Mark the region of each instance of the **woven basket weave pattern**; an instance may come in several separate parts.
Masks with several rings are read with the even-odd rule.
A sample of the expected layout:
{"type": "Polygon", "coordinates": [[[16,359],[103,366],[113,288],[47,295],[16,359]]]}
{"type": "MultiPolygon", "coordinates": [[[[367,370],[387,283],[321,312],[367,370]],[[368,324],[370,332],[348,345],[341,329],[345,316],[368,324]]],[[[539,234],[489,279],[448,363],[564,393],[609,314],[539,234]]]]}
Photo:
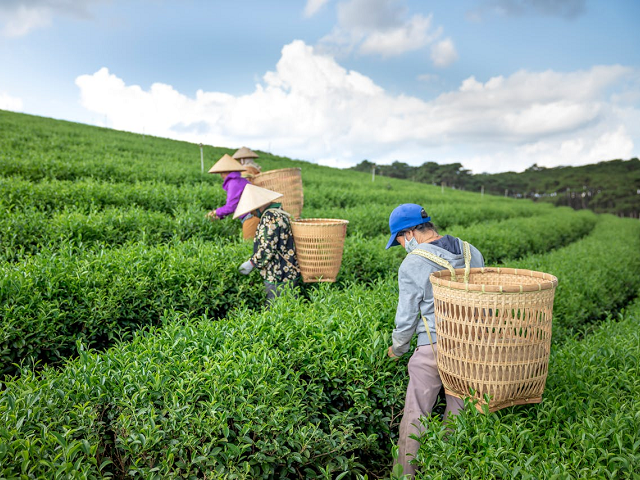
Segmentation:
{"type": "Polygon", "coordinates": [[[438,347],[438,367],[446,391],[461,398],[468,396],[471,388],[480,410],[485,403],[491,412],[512,405],[540,402],[547,377],[550,348],[553,301],[557,279],[549,274],[524,270],[483,268],[471,270],[468,284],[463,283],[464,269],[456,270],[457,282],[451,282],[449,271],[436,272],[431,277],[433,287],[438,347]],[[484,398],[485,393],[492,397],[488,405],[484,398]]]}
{"type": "Polygon", "coordinates": [[[302,276],[304,282],[334,282],[340,269],[348,221],[340,219],[300,219],[291,222],[296,249],[296,253],[302,276]]]}
{"type": "Polygon", "coordinates": [[[285,169],[273,170],[256,175],[252,180],[252,183],[257,186],[283,194],[281,201],[283,209],[289,213],[295,219],[301,216],[303,205],[303,191],[301,173],[301,168],[289,168],[285,169]]]}

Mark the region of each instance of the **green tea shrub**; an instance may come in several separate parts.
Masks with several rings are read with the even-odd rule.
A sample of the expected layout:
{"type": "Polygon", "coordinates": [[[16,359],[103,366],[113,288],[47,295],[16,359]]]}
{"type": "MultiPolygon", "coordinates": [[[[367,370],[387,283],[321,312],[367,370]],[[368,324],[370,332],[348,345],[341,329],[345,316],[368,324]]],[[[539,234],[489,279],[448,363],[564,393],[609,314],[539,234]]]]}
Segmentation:
{"type": "Polygon", "coordinates": [[[67,363],[61,372],[46,367],[37,378],[27,370],[18,379],[7,381],[0,395],[0,438],[5,447],[0,449],[0,472],[5,478],[24,473],[35,477],[72,468],[98,475],[158,477],[179,476],[202,476],[220,478],[280,478],[284,477],[331,478],[344,472],[384,471],[388,466],[387,449],[391,438],[390,428],[403,388],[403,379],[395,374],[397,365],[385,358],[394,300],[384,293],[388,286],[382,282],[370,288],[355,286],[345,292],[321,285],[310,301],[301,303],[290,296],[278,299],[272,310],[257,314],[245,309],[226,321],[214,322],[167,312],[175,321],[165,320],[163,327],[136,334],[131,342],[119,345],[99,355],[80,348],[79,357],[67,363]],[[28,441],[30,456],[22,456],[28,441]],[[56,417],[41,429],[48,416],[56,417]]]}
{"type": "Polygon", "coordinates": [[[598,221],[592,233],[579,241],[547,254],[536,254],[508,262],[505,266],[513,268],[523,268],[550,273],[558,277],[559,281],[554,301],[553,324],[553,342],[560,342],[585,330],[589,325],[605,318],[623,307],[636,296],[640,288],[640,223],[631,219],[624,219],[608,215],[598,215],[598,221]]]}
{"type": "Polygon", "coordinates": [[[63,210],[70,207],[86,212],[111,207],[120,207],[124,208],[139,207],[147,210],[170,214],[177,210],[192,207],[210,209],[223,205],[226,200],[226,194],[220,185],[204,182],[191,185],[173,185],[156,182],[112,183],[94,180],[90,178],[75,181],[45,180],[36,183],[17,177],[0,177],[0,189],[3,193],[2,206],[9,211],[36,209],[49,213],[63,210]]]}
{"type": "Polygon", "coordinates": [[[71,206],[60,211],[44,212],[34,208],[12,211],[0,219],[0,242],[5,248],[2,253],[7,261],[14,261],[27,255],[33,255],[45,250],[51,250],[72,245],[82,248],[88,248],[94,244],[113,247],[132,242],[142,242],[150,244],[165,243],[176,240],[183,241],[193,238],[219,241],[240,236],[240,222],[228,218],[221,221],[211,222],[205,218],[206,211],[192,206],[177,209],[171,214],[148,210],[138,207],[107,207],[103,209],[91,208],[87,211],[83,208],[71,206]]]}
{"type": "Polygon", "coordinates": [[[487,265],[491,265],[503,262],[508,259],[517,259],[533,253],[542,253],[565,246],[580,239],[591,232],[597,221],[597,217],[593,212],[586,210],[576,212],[567,207],[552,210],[547,213],[523,218],[518,217],[496,222],[489,222],[477,223],[470,226],[454,226],[442,233],[449,233],[470,242],[482,251],[487,265]]]}
{"type": "Polygon", "coordinates": [[[244,305],[255,309],[264,302],[264,289],[257,275],[247,279],[238,273],[237,266],[250,255],[250,246],[246,244],[191,241],[157,246],[134,244],[115,249],[86,251],[73,248],[61,249],[54,254],[38,255],[18,264],[0,264],[0,364],[2,373],[12,373],[20,361],[58,362],[75,351],[75,343],[78,338],[95,348],[105,348],[118,339],[129,338],[134,331],[144,326],[158,324],[165,309],[172,309],[194,315],[205,315],[214,319],[225,316],[229,310],[244,305]]]}
{"type": "MultiPolygon", "coordinates": [[[[438,229],[445,229],[455,226],[469,226],[482,221],[483,225],[487,222],[491,222],[519,217],[528,217],[539,214],[538,210],[530,208],[532,204],[521,204],[520,207],[498,204],[469,204],[461,209],[459,204],[437,203],[431,205],[430,214],[438,229]]],[[[374,203],[374,199],[370,199],[368,203],[356,207],[338,208],[340,207],[311,209],[304,208],[304,218],[339,218],[349,220],[348,232],[361,234],[367,236],[374,236],[389,232],[389,215],[401,202],[389,204],[374,203]]],[[[545,207],[544,212],[553,213],[551,209],[545,207]]],[[[482,230],[486,227],[478,227],[482,230]]]]}
{"type": "Polygon", "coordinates": [[[234,150],[206,146],[205,151],[205,174],[201,173],[199,146],[190,143],[124,132],[69,122],[59,121],[10,112],[0,111],[0,122],[3,134],[0,138],[0,171],[6,176],[20,176],[29,181],[40,182],[46,179],[73,181],[91,178],[108,182],[120,182],[155,181],[179,185],[193,183],[210,176],[206,172],[224,153],[232,154],[234,150]]]}
{"type": "Polygon", "coordinates": [[[451,430],[445,430],[440,421],[435,417],[428,420],[428,431],[420,440],[421,445],[417,456],[418,478],[474,478],[493,479],[516,478],[636,478],[640,473],[640,367],[637,348],[640,344],[640,303],[636,303],[618,318],[605,321],[593,334],[582,341],[571,340],[552,351],[547,382],[542,404],[507,408],[492,414],[479,413],[470,405],[456,420],[451,430]]]}

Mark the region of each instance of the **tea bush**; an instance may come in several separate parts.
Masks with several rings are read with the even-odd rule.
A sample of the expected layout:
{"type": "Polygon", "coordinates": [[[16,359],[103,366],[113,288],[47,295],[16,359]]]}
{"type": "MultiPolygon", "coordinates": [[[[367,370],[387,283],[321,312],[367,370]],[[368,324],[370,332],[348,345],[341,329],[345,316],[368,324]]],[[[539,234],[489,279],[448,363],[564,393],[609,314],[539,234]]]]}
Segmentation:
{"type": "Polygon", "coordinates": [[[180,320],[170,312],[163,328],[136,334],[133,340],[96,355],[81,348],[80,356],[59,372],[45,367],[38,378],[26,370],[19,379],[8,381],[0,395],[0,437],[4,448],[0,448],[1,475],[8,478],[14,475],[45,476],[54,471],[68,472],[73,469],[95,475],[160,477],[202,475],[219,478],[262,478],[283,477],[332,478],[339,473],[386,469],[393,412],[398,410],[404,382],[384,355],[390,332],[389,320],[394,307],[393,299],[383,293],[387,286],[383,283],[371,288],[356,286],[341,292],[321,284],[310,301],[302,304],[289,297],[281,298],[272,311],[256,314],[244,309],[226,322],[211,322],[208,318],[180,320]]]}
{"type": "Polygon", "coordinates": [[[80,211],[94,211],[109,207],[129,208],[135,206],[148,210],[172,215],[176,210],[191,206],[209,210],[224,204],[226,198],[219,181],[203,182],[191,185],[171,185],[166,183],[150,182],[112,183],[94,180],[90,178],[73,181],[65,181],[46,179],[36,183],[17,177],[0,178],[0,188],[4,193],[1,205],[9,211],[34,209],[50,213],[63,210],[72,206],[80,211]]]}
{"type": "Polygon", "coordinates": [[[640,302],[636,303],[623,314],[600,325],[594,333],[582,341],[572,340],[552,351],[548,378],[542,403],[538,405],[504,409],[492,414],[479,413],[471,406],[455,421],[451,431],[446,431],[437,417],[428,420],[428,433],[420,439],[421,446],[417,456],[418,478],[440,479],[451,478],[474,478],[493,479],[516,478],[637,478],[640,474],[640,366],[638,359],[640,340],[640,302]]]}
{"type": "Polygon", "coordinates": [[[629,219],[622,219],[609,215],[598,215],[599,220],[591,234],[582,240],[547,254],[536,254],[508,262],[506,266],[514,268],[523,268],[551,273],[559,278],[554,305],[553,342],[563,342],[567,337],[580,334],[592,324],[619,310],[635,297],[640,289],[640,222],[629,219]]]}
{"type": "Polygon", "coordinates": [[[448,229],[443,233],[449,233],[459,237],[473,244],[482,251],[487,265],[500,263],[512,259],[517,259],[535,253],[544,253],[550,250],[560,248],[578,240],[589,233],[595,226],[597,218],[593,212],[586,210],[576,212],[567,207],[556,209],[544,214],[522,218],[513,218],[497,222],[484,222],[465,227],[456,225],[448,229]]]}
{"type": "Polygon", "coordinates": [[[63,210],[49,213],[31,209],[12,212],[0,219],[0,242],[4,247],[2,253],[7,261],[12,261],[47,250],[52,251],[72,244],[79,249],[91,248],[95,243],[101,246],[117,247],[126,243],[139,242],[157,244],[196,238],[204,240],[225,241],[230,238],[237,238],[240,234],[240,223],[227,218],[222,221],[210,222],[205,217],[207,211],[192,207],[176,209],[172,215],[143,209],[138,207],[107,207],[103,210],[91,209],[87,211],[72,206],[63,210]]]}
{"type": "Polygon", "coordinates": [[[214,319],[225,316],[231,308],[246,305],[254,308],[265,302],[262,284],[256,276],[246,279],[238,273],[237,266],[250,255],[250,246],[245,244],[199,242],[193,241],[156,246],[134,244],[112,249],[80,250],[71,247],[31,258],[19,264],[0,264],[0,372],[7,373],[15,371],[13,364],[22,361],[58,362],[75,351],[75,343],[79,338],[94,348],[105,348],[116,340],[129,338],[136,329],[158,323],[165,309],[176,309],[192,315],[207,315],[214,319]]]}

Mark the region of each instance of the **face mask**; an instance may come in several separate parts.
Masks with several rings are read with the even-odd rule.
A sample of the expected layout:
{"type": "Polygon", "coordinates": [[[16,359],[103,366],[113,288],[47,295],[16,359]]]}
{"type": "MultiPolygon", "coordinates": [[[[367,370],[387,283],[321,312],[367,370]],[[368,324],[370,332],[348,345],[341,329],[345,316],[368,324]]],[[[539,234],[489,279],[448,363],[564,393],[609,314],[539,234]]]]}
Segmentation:
{"type": "Polygon", "coordinates": [[[419,244],[418,243],[414,236],[411,240],[405,240],[405,249],[408,254],[410,253],[417,248],[419,244]]]}

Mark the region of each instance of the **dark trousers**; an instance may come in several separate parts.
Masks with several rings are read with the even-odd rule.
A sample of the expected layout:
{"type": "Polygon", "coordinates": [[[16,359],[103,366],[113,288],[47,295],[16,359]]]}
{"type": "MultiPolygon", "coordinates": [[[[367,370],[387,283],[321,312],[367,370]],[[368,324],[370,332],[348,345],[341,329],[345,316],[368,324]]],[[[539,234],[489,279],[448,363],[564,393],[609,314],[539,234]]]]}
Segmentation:
{"type": "MultiPolygon", "coordinates": [[[[275,284],[266,281],[264,282],[266,294],[266,301],[267,307],[268,309],[275,298],[281,296],[285,289],[295,288],[299,283],[299,279],[296,280],[275,284]]],[[[297,293],[293,295],[297,298],[297,293]]]]}

